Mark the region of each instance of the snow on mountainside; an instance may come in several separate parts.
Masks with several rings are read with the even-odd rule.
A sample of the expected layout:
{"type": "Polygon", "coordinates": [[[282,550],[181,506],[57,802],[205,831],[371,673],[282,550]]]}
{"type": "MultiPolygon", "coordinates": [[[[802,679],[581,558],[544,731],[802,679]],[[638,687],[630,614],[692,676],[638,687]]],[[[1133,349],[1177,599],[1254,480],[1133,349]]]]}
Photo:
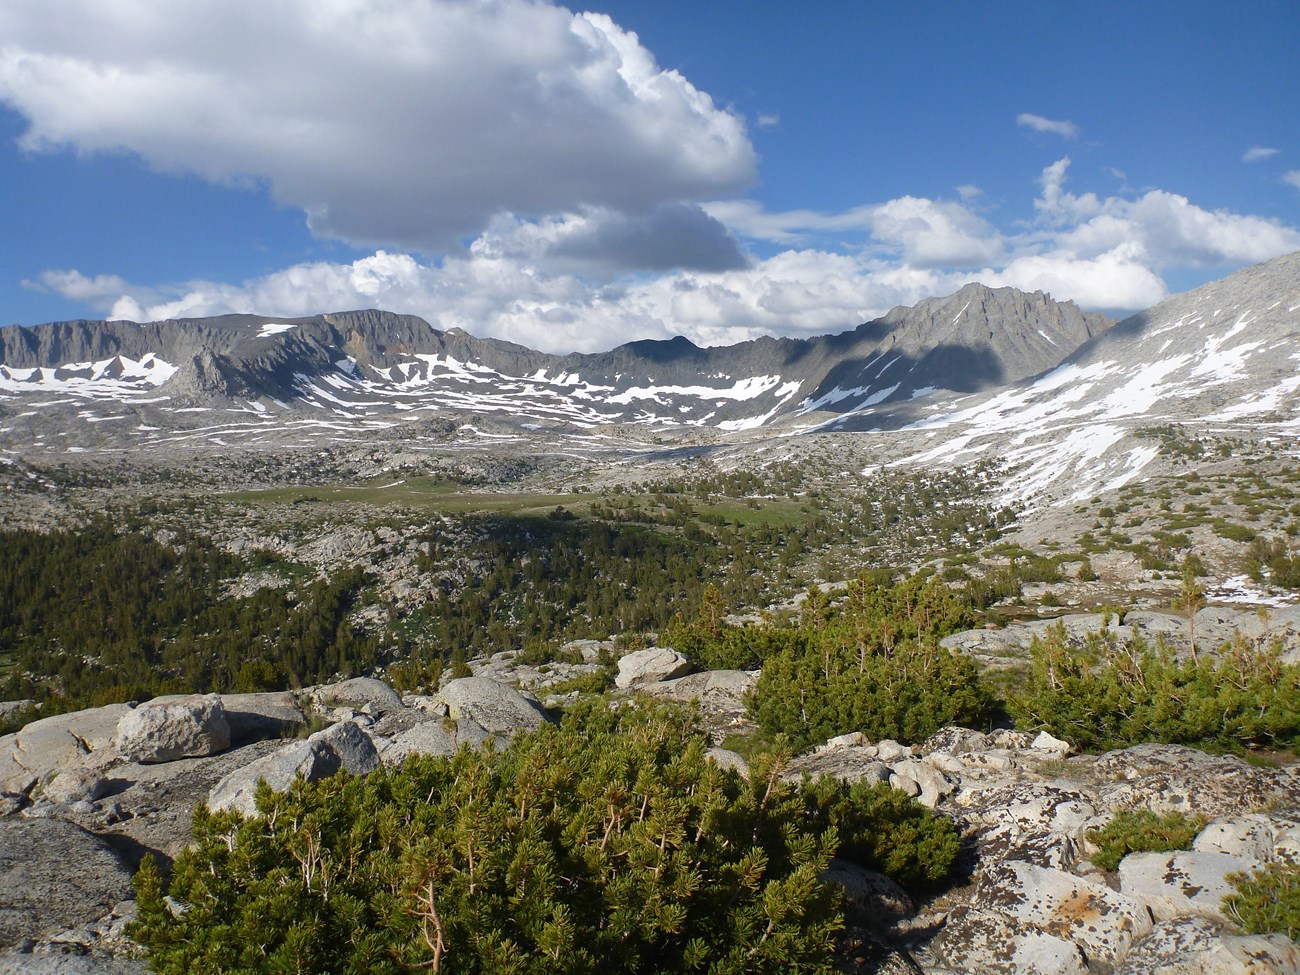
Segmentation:
{"type": "Polygon", "coordinates": [[[1007,495],[1022,500],[1055,496],[1074,502],[1117,488],[1141,476],[1159,454],[1157,442],[1134,434],[1172,423],[1210,434],[1265,434],[1292,445],[1300,429],[1300,257],[1299,252],[1236,273],[1225,279],[1170,299],[1121,323],[1079,348],[1061,364],[1039,376],[994,393],[948,400],[903,429],[921,435],[927,445],[898,460],[898,464],[963,463],[977,457],[998,456],[1018,471],[1007,495]]]}
{"type": "MultiPolygon", "coordinates": [[[[475,338],[457,329],[440,332],[418,318],[368,311],[282,321],[249,315],[157,323],[73,322],[0,330],[0,396],[12,407],[23,404],[39,413],[103,400],[129,407],[150,406],[145,441],[164,442],[176,428],[193,428],[193,414],[211,412],[222,437],[265,434],[269,428],[356,423],[359,428],[390,427],[412,416],[441,412],[495,415],[507,421],[586,428],[614,424],[740,431],[765,426],[786,416],[832,417],[886,403],[904,403],[940,390],[972,392],[1034,374],[1107,327],[1109,321],[1043,295],[969,285],[955,295],[900,309],[847,333],[804,340],[763,339],[725,348],[700,349],[685,339],[635,342],[597,355],[550,356],[497,340],[475,338]]],[[[83,420],[120,419],[87,414],[83,420]]]]}
{"type": "Polygon", "coordinates": [[[421,319],[371,310],[286,320],[249,315],[144,324],[77,322],[0,329],[0,457],[45,451],[304,445],[338,441],[419,443],[423,419],[482,438],[485,420],[495,421],[497,435],[525,444],[549,433],[577,444],[624,429],[653,433],[687,431],[695,439],[743,444],[825,431],[849,433],[895,464],[956,464],[998,459],[1009,469],[1005,498],[1038,504],[1087,498],[1158,471],[1160,447],[1151,430],[1178,423],[1194,434],[1272,436],[1291,444],[1300,432],[1300,258],[1300,252],[1241,271],[1116,324],[1042,295],[970,284],[954,295],[899,309],[846,333],[803,340],[766,338],[723,348],[699,348],[685,339],[633,342],[602,354],[553,356],[453,329],[439,332],[421,319]]]}

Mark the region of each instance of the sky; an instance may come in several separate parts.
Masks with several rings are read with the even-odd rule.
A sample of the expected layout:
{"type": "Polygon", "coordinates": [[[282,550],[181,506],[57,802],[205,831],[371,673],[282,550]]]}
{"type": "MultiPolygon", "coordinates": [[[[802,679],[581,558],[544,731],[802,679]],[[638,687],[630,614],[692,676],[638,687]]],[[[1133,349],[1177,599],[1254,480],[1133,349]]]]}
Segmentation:
{"type": "Polygon", "coordinates": [[[26,325],[84,317],[146,321],[239,312],[285,317],[376,307],[553,352],[605,350],[630,340],[683,335],[701,345],[833,333],[974,281],[1046,293],[1118,316],[1300,246],[1300,7],[1294,0],[890,3],[859,0],[604,0],[587,10],[531,0],[5,0],[0,5],[0,321],[26,325]]]}

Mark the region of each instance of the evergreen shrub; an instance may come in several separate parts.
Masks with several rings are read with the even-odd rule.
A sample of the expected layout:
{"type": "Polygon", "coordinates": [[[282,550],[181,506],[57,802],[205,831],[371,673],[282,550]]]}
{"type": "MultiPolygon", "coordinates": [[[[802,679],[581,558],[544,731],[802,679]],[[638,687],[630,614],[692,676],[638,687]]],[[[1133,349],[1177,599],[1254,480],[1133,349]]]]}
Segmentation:
{"type": "Polygon", "coordinates": [[[1300,944],[1300,865],[1271,863],[1252,873],[1229,875],[1237,890],[1225,898],[1224,905],[1229,915],[1238,921],[1245,931],[1252,934],[1283,933],[1300,944]]]}
{"type": "Polygon", "coordinates": [[[415,757],[361,780],[343,775],[258,796],[260,819],[196,810],[194,845],[177,858],[167,892],[157,869],[147,864],[137,877],[138,920],[132,930],[159,973],[407,973],[429,970],[447,975],[566,975],[570,973],[827,973],[840,922],[838,893],[819,879],[838,846],[841,829],[855,834],[849,850],[878,848],[891,835],[908,845],[904,853],[882,848],[871,855],[902,879],[944,877],[955,849],[951,825],[913,803],[900,806],[832,782],[804,791],[782,779],[780,758],[756,759],[747,781],[706,758],[707,742],[689,713],[660,706],[610,709],[600,701],[577,704],[561,725],[519,737],[501,753],[463,749],[452,758],[415,757]]]}
{"type": "Polygon", "coordinates": [[[1146,742],[1159,742],[1229,749],[1262,746],[1296,749],[1300,744],[1300,667],[1282,663],[1280,647],[1259,647],[1240,639],[1220,649],[1217,655],[1201,654],[1198,659],[1179,659],[1172,648],[1162,644],[1150,645],[1140,638],[1122,641],[1110,629],[1090,636],[1084,644],[1075,646],[1067,642],[1063,628],[1053,627],[1043,639],[1035,638],[1030,646],[1031,672],[1024,686],[1009,696],[1008,708],[1020,729],[1044,729],[1087,750],[1104,751],[1146,742]]]}
{"type": "Polygon", "coordinates": [[[1204,825],[1204,820],[1174,810],[1160,815],[1150,810],[1120,811],[1105,827],[1088,830],[1088,839],[1100,848],[1091,858],[1092,862],[1108,871],[1115,871],[1124,857],[1133,852],[1164,852],[1190,849],[1196,836],[1204,825]]]}

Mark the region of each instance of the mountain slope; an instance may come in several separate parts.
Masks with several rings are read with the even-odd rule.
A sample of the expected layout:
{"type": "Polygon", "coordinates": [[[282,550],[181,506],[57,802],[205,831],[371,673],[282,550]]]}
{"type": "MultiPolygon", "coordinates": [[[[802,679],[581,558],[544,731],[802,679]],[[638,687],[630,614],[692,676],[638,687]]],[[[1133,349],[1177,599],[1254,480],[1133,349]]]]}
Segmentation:
{"type": "Polygon", "coordinates": [[[940,403],[903,431],[927,436],[928,449],[907,455],[902,463],[963,462],[976,457],[999,456],[1019,471],[1010,492],[1023,499],[1053,494],[1077,501],[1141,477],[1160,453],[1158,443],[1136,434],[1173,423],[1212,435],[1261,434],[1292,440],[1300,430],[1300,252],[1246,269],[1165,302],[1123,321],[1083,345],[1055,368],[998,392],[940,403]]]}
{"type": "MultiPolygon", "coordinates": [[[[632,342],[606,353],[554,356],[456,330],[438,331],[419,318],[372,310],[281,320],[246,314],[151,323],[78,321],[0,330],[0,395],[13,406],[25,401],[45,413],[98,401],[147,413],[145,426],[191,426],[177,419],[206,412],[224,415],[230,424],[262,430],[275,418],[297,425],[306,416],[328,414],[331,423],[391,424],[407,414],[445,411],[493,415],[524,422],[590,427],[619,423],[740,430],[762,426],[784,416],[839,415],[886,404],[908,402],[939,390],[968,392],[993,387],[1036,373],[1108,326],[1110,321],[1045,296],[970,284],[955,295],[900,309],[845,334],[807,339],[761,339],[729,347],[700,349],[685,339],[632,342]]],[[[91,413],[81,419],[98,424],[127,416],[91,413]]]]}

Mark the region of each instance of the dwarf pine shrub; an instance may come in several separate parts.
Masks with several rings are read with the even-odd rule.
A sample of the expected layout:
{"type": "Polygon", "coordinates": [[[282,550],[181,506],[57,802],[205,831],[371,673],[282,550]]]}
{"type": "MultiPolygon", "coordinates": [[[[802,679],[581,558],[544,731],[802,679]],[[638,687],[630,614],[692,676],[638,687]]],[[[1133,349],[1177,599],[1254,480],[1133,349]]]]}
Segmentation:
{"type": "Polygon", "coordinates": [[[1226,912],[1237,921],[1247,933],[1283,933],[1300,944],[1300,865],[1272,863],[1250,873],[1229,875],[1237,891],[1224,898],[1226,912]]]}
{"type": "Polygon", "coordinates": [[[1099,847],[1099,851],[1091,856],[1092,862],[1108,871],[1115,871],[1124,857],[1133,852],[1164,852],[1190,849],[1193,841],[1205,823],[1203,819],[1188,816],[1176,810],[1159,815],[1150,810],[1120,811],[1105,827],[1088,830],[1088,839],[1099,847]]]}
{"type": "Polygon", "coordinates": [[[1091,635],[1081,647],[1068,644],[1062,627],[1053,627],[1043,639],[1035,638],[1030,646],[1031,672],[1025,686],[1008,698],[1008,709],[1021,729],[1044,729],[1085,749],[1102,751],[1150,741],[1233,749],[1257,745],[1296,749],[1300,744],[1300,667],[1282,663],[1280,647],[1258,647],[1242,639],[1197,659],[1180,660],[1171,648],[1160,644],[1151,646],[1140,638],[1122,641],[1110,630],[1091,635]]]}
{"type": "Polygon", "coordinates": [[[878,815],[879,800],[837,784],[820,784],[810,793],[782,780],[779,758],[756,758],[747,781],[706,758],[707,742],[688,712],[657,706],[610,711],[600,702],[578,706],[561,725],[520,736],[500,754],[465,748],[451,758],[414,757],[361,779],[344,775],[258,796],[260,819],[196,810],[193,846],[177,858],[167,892],[156,869],[147,864],[137,877],[139,915],[132,934],[147,948],[154,969],[163,975],[280,972],[473,975],[573,975],[592,973],[827,973],[840,918],[838,892],[819,880],[846,829],[855,834],[849,849],[863,848],[903,879],[944,877],[956,848],[953,826],[915,804],[878,815]],[[874,848],[890,835],[899,837],[901,852],[874,848]]]}

